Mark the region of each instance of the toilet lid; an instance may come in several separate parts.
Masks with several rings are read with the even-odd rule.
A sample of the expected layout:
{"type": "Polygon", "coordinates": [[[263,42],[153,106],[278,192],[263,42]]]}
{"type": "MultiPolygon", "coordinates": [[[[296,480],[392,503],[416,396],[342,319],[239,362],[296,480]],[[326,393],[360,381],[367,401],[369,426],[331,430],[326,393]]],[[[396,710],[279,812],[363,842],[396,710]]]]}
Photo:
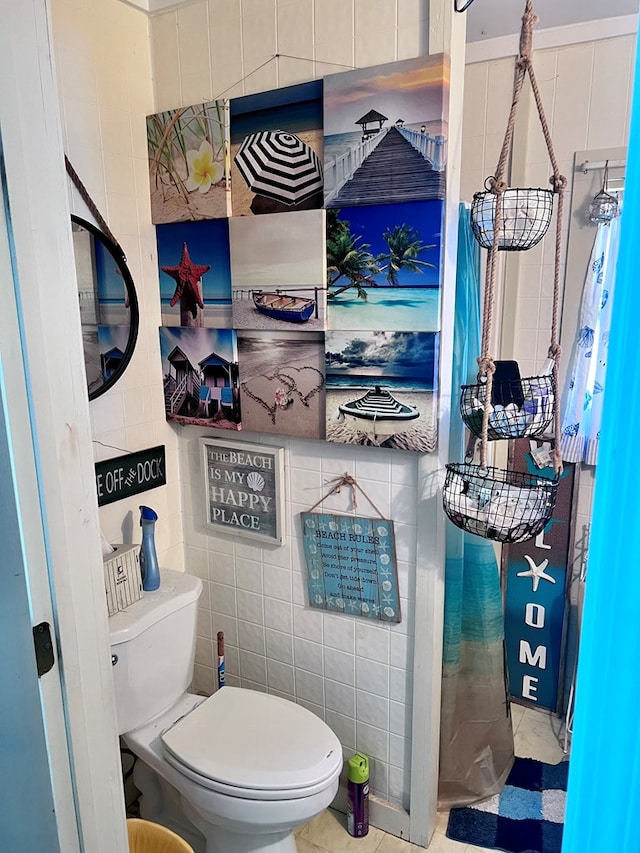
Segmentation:
{"type": "Polygon", "coordinates": [[[179,763],[204,778],[237,788],[267,791],[305,789],[330,778],[342,764],[342,752],[340,742],[330,728],[319,718],[305,708],[278,697],[250,690],[225,686],[179,721],[161,736],[164,747],[179,763]]]}

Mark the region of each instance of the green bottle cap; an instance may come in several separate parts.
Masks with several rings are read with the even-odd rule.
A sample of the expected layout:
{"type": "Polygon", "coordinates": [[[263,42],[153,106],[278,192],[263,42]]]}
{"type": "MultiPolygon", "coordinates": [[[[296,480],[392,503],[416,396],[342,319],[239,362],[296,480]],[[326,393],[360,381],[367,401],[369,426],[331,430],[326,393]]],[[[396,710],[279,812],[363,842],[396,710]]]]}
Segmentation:
{"type": "Polygon", "coordinates": [[[348,761],[348,781],[355,783],[363,783],[368,781],[369,777],[369,760],[366,755],[359,753],[355,753],[348,761]]]}

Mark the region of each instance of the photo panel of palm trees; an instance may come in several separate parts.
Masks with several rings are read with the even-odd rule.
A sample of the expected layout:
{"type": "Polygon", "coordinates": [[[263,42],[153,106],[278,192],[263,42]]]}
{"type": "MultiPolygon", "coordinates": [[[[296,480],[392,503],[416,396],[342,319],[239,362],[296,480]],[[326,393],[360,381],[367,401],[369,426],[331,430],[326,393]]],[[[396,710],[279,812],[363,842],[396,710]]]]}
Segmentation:
{"type": "Polygon", "coordinates": [[[445,55],[439,54],[331,75],[324,78],[324,191],[326,208],[444,198],[447,150],[449,85],[449,61],[445,55]]]}
{"type": "Polygon", "coordinates": [[[325,336],[326,364],[326,439],[330,441],[424,452],[433,452],[437,445],[437,426],[439,333],[390,331],[351,332],[346,331],[328,331],[325,336]]]}
{"type": "Polygon", "coordinates": [[[228,101],[216,100],[166,111],[148,116],[146,120],[152,219],[154,224],[225,217],[231,214],[231,192],[229,174],[229,136],[228,101]]]}
{"type": "Polygon", "coordinates": [[[325,438],[325,366],[324,333],[317,332],[279,331],[239,331],[238,344],[240,379],[240,397],[243,416],[243,429],[316,439],[325,438]]]}
{"type": "Polygon", "coordinates": [[[441,268],[444,201],[436,201],[330,209],[326,211],[326,243],[328,328],[335,330],[391,330],[440,331],[441,268]]]}
{"type": "Polygon", "coordinates": [[[231,175],[233,216],[239,216],[317,209],[323,207],[323,182],[322,161],[323,129],[322,81],[311,82],[231,99],[230,105],[231,175]]]}
{"type": "Polygon", "coordinates": [[[324,209],[299,212],[295,217],[280,212],[266,217],[233,217],[229,222],[232,290],[232,306],[233,328],[244,329],[323,331],[326,325],[326,309],[324,209]]]}
{"type": "Polygon", "coordinates": [[[163,325],[220,328],[231,328],[231,277],[229,243],[229,220],[225,218],[205,221],[159,225],[156,229],[162,320],[163,325]]]}
{"type": "Polygon", "coordinates": [[[240,405],[237,340],[235,331],[230,329],[215,329],[199,327],[161,327],[159,331],[166,416],[168,420],[182,424],[230,430],[241,430],[241,410],[240,405]]]}

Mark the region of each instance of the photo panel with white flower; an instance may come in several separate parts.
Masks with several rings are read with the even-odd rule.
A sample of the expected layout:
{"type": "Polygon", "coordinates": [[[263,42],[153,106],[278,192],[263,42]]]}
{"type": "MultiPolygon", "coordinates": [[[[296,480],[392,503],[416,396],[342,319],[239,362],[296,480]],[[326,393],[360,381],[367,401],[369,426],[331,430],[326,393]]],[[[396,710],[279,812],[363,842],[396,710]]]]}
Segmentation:
{"type": "Polygon", "coordinates": [[[236,332],[230,329],[218,329],[190,327],[161,327],[159,331],[166,419],[184,425],[192,425],[228,430],[238,430],[242,429],[239,389],[239,377],[236,332]]]}
{"type": "Polygon", "coordinates": [[[439,333],[388,331],[330,331],[325,333],[326,439],[336,442],[433,453],[437,446],[438,377],[439,333]]]}
{"type": "Polygon", "coordinates": [[[162,321],[163,325],[220,328],[231,328],[231,279],[229,245],[229,220],[225,219],[158,225],[156,230],[162,321]]]}
{"type": "Polygon", "coordinates": [[[243,427],[247,430],[316,439],[323,439],[325,434],[324,361],[324,334],[320,332],[301,332],[294,329],[290,331],[239,331],[238,336],[238,347],[240,378],[240,396],[243,415],[243,427]]]}
{"type": "Polygon", "coordinates": [[[302,211],[295,216],[277,212],[267,217],[233,217],[229,222],[232,289],[232,312],[234,329],[321,331],[326,327],[326,311],[324,210],[302,211]]]}
{"type": "Polygon", "coordinates": [[[323,207],[323,129],[322,80],[230,99],[231,176],[233,217],[317,209],[323,207]]]}
{"type": "Polygon", "coordinates": [[[200,104],[174,109],[151,115],[146,118],[152,219],[154,224],[217,218],[230,216],[231,198],[229,172],[229,136],[228,101],[216,100],[200,104]]]}

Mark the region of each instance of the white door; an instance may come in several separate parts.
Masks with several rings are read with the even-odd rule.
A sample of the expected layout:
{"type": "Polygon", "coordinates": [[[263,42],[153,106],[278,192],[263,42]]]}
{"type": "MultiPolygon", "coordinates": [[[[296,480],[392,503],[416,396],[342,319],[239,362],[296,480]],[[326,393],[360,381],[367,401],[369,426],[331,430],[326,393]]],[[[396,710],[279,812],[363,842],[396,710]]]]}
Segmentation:
{"type": "MultiPolygon", "coordinates": [[[[0,687],[0,849],[10,851],[44,850],[54,853],[79,850],[57,652],[36,463],[28,403],[28,392],[21,340],[15,271],[11,255],[10,215],[5,183],[2,179],[0,213],[0,419],[0,646],[3,650],[0,687]],[[33,627],[40,625],[37,635],[42,640],[51,632],[51,656],[45,646],[40,677],[37,671],[33,627]]],[[[4,162],[0,137],[0,171],[4,179],[4,162]]]]}

